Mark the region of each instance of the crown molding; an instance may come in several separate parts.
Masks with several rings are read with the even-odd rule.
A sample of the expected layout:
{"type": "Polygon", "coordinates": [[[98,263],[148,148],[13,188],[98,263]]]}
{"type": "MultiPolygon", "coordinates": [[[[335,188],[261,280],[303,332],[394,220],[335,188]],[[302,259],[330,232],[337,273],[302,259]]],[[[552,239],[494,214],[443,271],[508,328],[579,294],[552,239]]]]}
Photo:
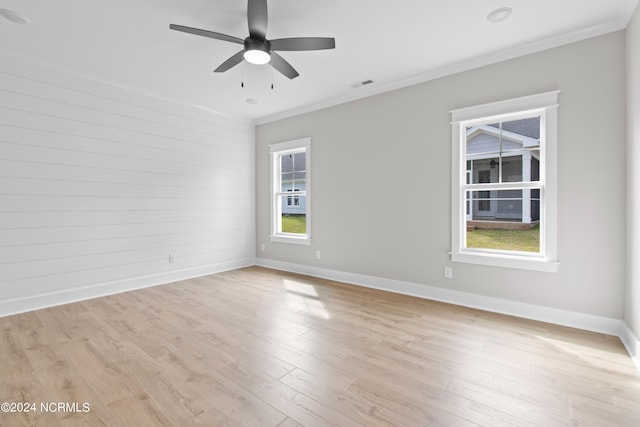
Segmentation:
{"type": "Polygon", "coordinates": [[[331,107],[403,88],[486,66],[547,50],[585,40],[625,29],[628,24],[626,20],[613,20],[606,23],[575,31],[561,34],[537,41],[511,48],[472,58],[435,69],[397,81],[361,88],[355,93],[300,107],[255,119],[253,123],[257,126],[331,107]]]}

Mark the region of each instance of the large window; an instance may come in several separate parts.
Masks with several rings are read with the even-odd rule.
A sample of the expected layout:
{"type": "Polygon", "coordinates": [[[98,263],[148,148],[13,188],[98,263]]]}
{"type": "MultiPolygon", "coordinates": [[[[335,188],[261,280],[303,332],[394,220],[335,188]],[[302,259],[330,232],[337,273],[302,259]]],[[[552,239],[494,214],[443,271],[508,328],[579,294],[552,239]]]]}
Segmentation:
{"type": "Polygon", "coordinates": [[[452,205],[452,261],[545,271],[557,271],[556,233],[556,147],[557,91],[540,94],[452,111],[452,180],[453,184],[452,205]]]}
{"type": "Polygon", "coordinates": [[[271,159],[271,241],[310,245],[310,138],[270,145],[271,159]]]}

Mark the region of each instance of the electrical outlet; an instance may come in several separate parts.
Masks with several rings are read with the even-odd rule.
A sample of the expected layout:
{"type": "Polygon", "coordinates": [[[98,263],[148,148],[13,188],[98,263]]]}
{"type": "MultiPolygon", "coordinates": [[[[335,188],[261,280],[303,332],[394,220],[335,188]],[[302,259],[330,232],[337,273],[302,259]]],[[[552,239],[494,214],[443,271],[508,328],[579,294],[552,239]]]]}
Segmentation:
{"type": "Polygon", "coordinates": [[[261,251],[264,252],[265,252],[265,244],[261,244],[261,251]]]}
{"type": "Polygon", "coordinates": [[[321,259],[321,252],[322,251],[318,250],[316,252],[316,259],[321,259]]]}
{"type": "Polygon", "coordinates": [[[175,255],[173,254],[169,254],[169,263],[175,263],[176,259],[175,260],[175,255]]]}
{"type": "Polygon", "coordinates": [[[448,279],[452,279],[453,275],[453,271],[452,267],[444,267],[444,278],[448,279]]]}

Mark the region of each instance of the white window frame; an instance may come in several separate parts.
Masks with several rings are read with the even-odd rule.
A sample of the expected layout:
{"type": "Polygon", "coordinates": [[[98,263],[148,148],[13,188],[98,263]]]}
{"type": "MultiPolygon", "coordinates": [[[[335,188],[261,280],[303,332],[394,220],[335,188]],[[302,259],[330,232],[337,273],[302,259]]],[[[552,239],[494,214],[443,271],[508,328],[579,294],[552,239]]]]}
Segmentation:
{"type": "Polygon", "coordinates": [[[450,111],[452,128],[452,224],[451,261],[457,262],[549,272],[558,272],[557,239],[557,126],[558,90],[534,95],[454,110],[450,111]],[[500,183],[500,189],[515,189],[540,188],[540,253],[532,254],[521,252],[484,249],[466,248],[466,190],[478,190],[479,184],[467,184],[466,147],[466,127],[475,124],[514,120],[539,114],[541,120],[540,151],[540,182],[524,183],[500,183]]]}
{"type": "Polygon", "coordinates": [[[304,138],[302,139],[272,144],[269,147],[271,159],[271,195],[270,199],[271,223],[271,229],[270,240],[274,242],[307,245],[311,245],[311,138],[304,138]],[[281,184],[281,163],[280,158],[284,155],[295,154],[295,153],[305,152],[305,166],[306,174],[304,191],[295,191],[283,192],[281,184]],[[281,226],[282,206],[282,196],[291,197],[305,196],[306,234],[292,233],[282,232],[281,226]]]}

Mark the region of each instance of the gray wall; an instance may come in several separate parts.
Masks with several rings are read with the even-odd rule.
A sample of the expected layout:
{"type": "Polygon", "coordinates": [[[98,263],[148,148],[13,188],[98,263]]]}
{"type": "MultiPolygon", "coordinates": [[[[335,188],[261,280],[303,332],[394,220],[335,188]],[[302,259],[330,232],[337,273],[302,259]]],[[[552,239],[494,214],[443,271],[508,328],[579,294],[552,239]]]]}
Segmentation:
{"type": "Polygon", "coordinates": [[[254,174],[254,135],[252,123],[228,118],[164,101],[10,57],[0,57],[0,315],[151,285],[255,263],[255,248],[253,192],[254,174]],[[169,254],[175,255],[175,263],[169,263],[169,254]]]}
{"type": "Polygon", "coordinates": [[[638,166],[640,161],[640,12],[639,6],[626,32],[627,66],[627,145],[628,153],[627,157],[628,189],[628,213],[627,222],[628,226],[627,239],[628,248],[627,285],[625,299],[625,321],[636,337],[640,337],[640,170],[638,166]]]}
{"type": "Polygon", "coordinates": [[[256,132],[257,256],[262,258],[417,283],[617,319],[622,319],[625,271],[625,32],[618,32],[310,113],[257,126],[256,132]],[[451,224],[451,154],[450,109],[560,89],[559,128],[559,273],[553,274],[452,263],[449,259],[451,224]],[[301,138],[312,137],[313,188],[312,245],[308,247],[269,242],[269,167],[268,144],[301,138]],[[453,265],[453,280],[443,279],[443,267],[453,265]],[[315,260],[315,250],[322,250],[322,259],[315,260]]]}

